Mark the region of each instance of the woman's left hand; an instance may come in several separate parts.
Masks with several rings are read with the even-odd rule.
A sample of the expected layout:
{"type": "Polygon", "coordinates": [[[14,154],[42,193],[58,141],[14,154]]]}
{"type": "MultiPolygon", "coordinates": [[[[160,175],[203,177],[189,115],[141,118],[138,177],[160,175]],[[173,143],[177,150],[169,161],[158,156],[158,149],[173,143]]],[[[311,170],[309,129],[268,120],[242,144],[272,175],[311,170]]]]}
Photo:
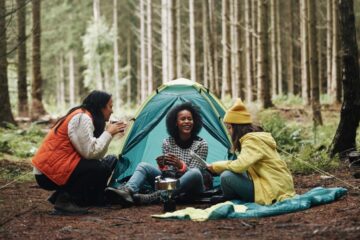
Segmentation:
{"type": "Polygon", "coordinates": [[[213,168],[213,164],[212,166],[211,164],[207,166],[207,170],[213,174],[217,174],[216,173],[213,168]]]}
{"type": "Polygon", "coordinates": [[[166,164],[171,165],[177,168],[177,169],[181,169],[183,167],[183,163],[176,155],[172,154],[166,154],[164,158],[166,163],[166,164]]]}

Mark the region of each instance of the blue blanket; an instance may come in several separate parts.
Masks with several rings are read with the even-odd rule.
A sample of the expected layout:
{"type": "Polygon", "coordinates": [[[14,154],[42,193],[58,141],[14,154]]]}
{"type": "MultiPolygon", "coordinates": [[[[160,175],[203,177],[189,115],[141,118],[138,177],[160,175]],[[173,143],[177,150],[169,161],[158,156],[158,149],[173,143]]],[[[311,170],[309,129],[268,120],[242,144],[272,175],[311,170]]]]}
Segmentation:
{"type": "Polygon", "coordinates": [[[153,215],[153,217],[165,219],[191,219],[197,221],[202,221],[212,219],[241,218],[263,217],[279,215],[294,212],[301,211],[317,205],[326,204],[334,201],[345,195],[347,193],[347,189],[339,187],[340,188],[328,188],[319,187],[312,189],[303,195],[297,195],[293,198],[278,202],[272,205],[264,206],[254,203],[246,203],[236,200],[218,205],[218,207],[214,206],[205,210],[190,208],[159,215],[153,215]],[[202,211],[204,211],[204,217],[199,217],[202,211]],[[196,211],[196,217],[191,216],[196,211]],[[239,205],[243,206],[241,209],[239,205]]]}

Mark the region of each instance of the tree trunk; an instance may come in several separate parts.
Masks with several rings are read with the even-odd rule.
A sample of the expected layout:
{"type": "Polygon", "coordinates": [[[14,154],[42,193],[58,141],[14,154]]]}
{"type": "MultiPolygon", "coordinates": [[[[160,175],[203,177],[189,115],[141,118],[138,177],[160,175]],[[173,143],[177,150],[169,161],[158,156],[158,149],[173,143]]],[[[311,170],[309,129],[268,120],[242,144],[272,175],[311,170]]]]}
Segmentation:
{"type": "Polygon", "coordinates": [[[7,46],[6,25],[7,27],[6,18],[6,0],[0,0],[0,57],[0,100],[2,104],[0,108],[0,127],[6,126],[6,123],[10,123],[15,124],[15,119],[14,121],[13,115],[11,111],[10,99],[8,86],[7,65],[8,67],[7,56],[7,46]]]}
{"type": "Polygon", "coordinates": [[[167,20],[167,0],[162,0],[161,3],[161,29],[162,49],[162,83],[166,83],[169,79],[168,66],[169,62],[168,55],[169,57],[168,50],[168,40],[167,33],[168,35],[167,25],[168,27],[167,20]]]}
{"type": "Polygon", "coordinates": [[[176,0],[176,66],[177,78],[181,77],[182,75],[182,46],[181,35],[182,37],[181,30],[181,18],[180,14],[181,14],[180,4],[180,0],[176,0]]]}
{"type": "Polygon", "coordinates": [[[312,95],[312,101],[311,99],[313,118],[314,124],[315,126],[323,124],[322,120],[321,111],[320,101],[319,82],[318,58],[317,51],[317,32],[316,28],[317,24],[316,17],[316,5],[315,1],[309,1],[308,12],[309,20],[310,24],[309,45],[309,51],[310,65],[309,63],[310,71],[310,76],[312,95]]]}
{"type": "Polygon", "coordinates": [[[58,88],[57,95],[58,93],[58,98],[57,105],[58,109],[64,110],[65,108],[65,78],[64,71],[65,73],[64,67],[64,63],[63,54],[60,54],[59,61],[59,69],[58,88]]]}
{"type": "Polygon", "coordinates": [[[140,0],[140,73],[141,91],[141,95],[140,102],[146,101],[145,100],[148,91],[146,83],[147,81],[145,72],[146,68],[145,48],[145,20],[144,1],[146,0],[140,0]]]}
{"type": "Polygon", "coordinates": [[[332,143],[330,147],[330,155],[333,156],[337,153],[340,153],[350,149],[356,148],[356,132],[359,125],[360,115],[360,76],[358,59],[359,59],[358,49],[356,37],[356,32],[354,12],[354,5],[352,0],[338,0],[339,14],[341,28],[342,57],[342,79],[344,91],[344,99],[341,110],[340,117],[340,122],[332,143]]]}
{"type": "Polygon", "coordinates": [[[190,38],[190,62],[191,80],[196,82],[197,81],[196,76],[196,59],[195,52],[196,54],[195,45],[195,33],[194,14],[194,0],[189,0],[189,16],[190,22],[189,20],[190,38]]]}
{"type": "Polygon", "coordinates": [[[237,1],[235,0],[231,0],[230,8],[231,24],[231,67],[232,71],[231,77],[232,89],[232,98],[238,98],[239,96],[239,75],[240,77],[239,70],[239,64],[238,43],[238,29],[237,25],[238,21],[238,10],[237,1]]]}
{"type": "Polygon", "coordinates": [[[18,9],[17,13],[18,27],[18,85],[18,115],[21,117],[28,117],[29,115],[28,97],[27,92],[27,68],[26,45],[26,3],[20,0],[16,0],[16,5],[18,9]]]}
{"type": "Polygon", "coordinates": [[[172,1],[168,1],[166,6],[167,16],[167,31],[168,51],[168,62],[169,60],[168,67],[168,81],[173,80],[174,78],[174,48],[175,50],[174,41],[174,30],[173,32],[174,27],[172,13],[172,1]]]}
{"type": "Polygon", "coordinates": [[[326,69],[327,75],[326,73],[327,79],[327,93],[330,97],[331,92],[332,80],[331,82],[332,76],[332,20],[333,22],[332,13],[332,1],[328,0],[327,2],[326,0],[326,69]]]}
{"type": "Polygon", "coordinates": [[[287,60],[287,78],[287,93],[290,94],[294,94],[294,64],[293,43],[293,35],[294,37],[293,28],[293,19],[292,15],[293,11],[293,1],[291,0],[286,2],[287,6],[287,11],[286,15],[288,16],[289,21],[286,23],[288,32],[288,37],[286,38],[287,60]]]}
{"type": "Polygon", "coordinates": [[[277,59],[276,57],[277,67],[277,93],[280,95],[284,94],[283,93],[283,79],[282,74],[283,70],[282,57],[282,46],[281,35],[282,37],[280,26],[280,16],[284,16],[279,14],[280,9],[280,4],[279,0],[275,0],[275,27],[276,43],[277,59]]]}
{"type": "Polygon", "coordinates": [[[32,12],[33,22],[33,40],[32,47],[33,45],[32,53],[33,71],[32,94],[32,100],[31,119],[35,120],[46,114],[42,101],[42,86],[41,63],[41,0],[32,0],[33,6],[32,12]]]}
{"type": "Polygon", "coordinates": [[[257,33],[257,6],[257,0],[252,0],[251,3],[251,11],[252,9],[251,18],[251,23],[252,27],[251,32],[252,32],[251,36],[252,54],[252,63],[253,69],[252,73],[253,77],[253,89],[254,89],[253,93],[253,97],[252,101],[258,99],[258,95],[256,89],[258,89],[257,67],[257,33]]]}
{"type": "Polygon", "coordinates": [[[301,19],[300,24],[301,46],[301,95],[303,100],[306,105],[309,104],[308,85],[308,78],[309,80],[308,71],[308,41],[307,18],[308,20],[307,13],[307,0],[301,0],[300,3],[300,17],[301,19]]]}
{"type": "Polygon", "coordinates": [[[251,15],[250,6],[250,0],[245,0],[244,14],[245,16],[245,61],[246,81],[246,100],[247,102],[251,102],[253,97],[252,92],[252,85],[253,87],[252,80],[253,79],[252,72],[252,58],[251,37],[251,33],[250,31],[252,27],[251,24],[251,18],[250,13],[251,15]]]}
{"type": "Polygon", "coordinates": [[[132,68],[131,61],[132,61],[131,54],[131,41],[129,37],[127,40],[127,65],[128,63],[127,70],[127,86],[126,91],[127,89],[126,96],[126,102],[128,106],[130,105],[131,101],[132,86],[131,83],[132,77],[131,72],[132,68]]]}
{"type": "Polygon", "coordinates": [[[147,58],[148,76],[147,75],[148,81],[148,95],[150,95],[152,93],[153,89],[153,72],[152,53],[152,9],[151,0],[147,0],[147,56],[148,54],[147,58]]]}
{"type": "Polygon", "coordinates": [[[333,9],[333,34],[332,45],[333,43],[332,50],[332,74],[331,72],[332,80],[332,87],[331,91],[334,97],[335,97],[335,102],[340,104],[341,100],[341,90],[339,66],[340,61],[339,40],[339,35],[338,14],[336,0],[332,0],[333,6],[332,11],[333,9]]]}
{"type": "Polygon", "coordinates": [[[221,40],[222,48],[222,80],[221,95],[221,99],[224,99],[225,95],[228,94],[229,88],[228,81],[229,77],[228,73],[228,64],[229,66],[228,57],[228,40],[227,35],[228,37],[227,29],[228,29],[227,25],[228,7],[228,0],[222,0],[222,10],[221,14],[222,22],[222,42],[221,40]]]}
{"type": "Polygon", "coordinates": [[[277,42],[276,33],[276,10],[275,8],[276,4],[276,0],[271,0],[270,3],[270,44],[271,58],[272,60],[270,64],[271,72],[271,92],[274,97],[278,94],[277,89],[277,75],[278,77],[277,68],[277,55],[278,53],[276,47],[277,45],[276,40],[277,42]]]}
{"type": "Polygon", "coordinates": [[[267,32],[268,28],[268,0],[258,0],[258,45],[257,43],[258,49],[258,72],[259,84],[258,88],[260,89],[258,95],[262,108],[268,108],[273,105],[271,101],[269,81],[268,74],[269,74],[268,63],[268,47],[267,49],[268,41],[268,36],[267,32]]]}
{"type": "Polygon", "coordinates": [[[73,50],[70,50],[68,57],[69,57],[69,99],[70,107],[74,107],[75,105],[75,74],[74,57],[73,50]]]}
{"type": "Polygon", "coordinates": [[[206,2],[202,4],[202,20],[203,18],[202,26],[202,30],[203,50],[203,85],[207,88],[209,88],[209,66],[210,62],[208,61],[210,53],[209,52],[209,46],[207,20],[207,6],[206,8],[207,3],[206,2]]]}
{"type": "Polygon", "coordinates": [[[113,46],[114,66],[114,100],[115,110],[118,111],[120,110],[120,105],[121,101],[120,94],[119,73],[119,60],[118,39],[118,24],[117,1],[119,0],[113,0],[113,27],[114,31],[113,42],[113,46]]]}

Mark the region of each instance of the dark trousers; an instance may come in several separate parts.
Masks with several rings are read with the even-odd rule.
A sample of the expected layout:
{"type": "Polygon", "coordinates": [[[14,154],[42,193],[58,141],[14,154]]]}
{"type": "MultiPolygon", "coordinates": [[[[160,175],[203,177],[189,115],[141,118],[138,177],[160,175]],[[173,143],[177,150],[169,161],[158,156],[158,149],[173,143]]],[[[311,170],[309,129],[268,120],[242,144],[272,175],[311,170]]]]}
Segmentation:
{"type": "Polygon", "coordinates": [[[81,159],[80,161],[74,170],[66,184],[62,186],[60,186],[51,181],[46,175],[35,175],[36,180],[40,187],[46,190],[56,190],[52,197],[51,197],[53,201],[56,201],[56,196],[61,192],[65,192],[69,194],[74,202],[81,206],[96,205],[104,205],[104,190],[107,184],[107,180],[111,174],[112,170],[108,165],[104,164],[104,161],[96,160],[91,160],[81,159]]]}

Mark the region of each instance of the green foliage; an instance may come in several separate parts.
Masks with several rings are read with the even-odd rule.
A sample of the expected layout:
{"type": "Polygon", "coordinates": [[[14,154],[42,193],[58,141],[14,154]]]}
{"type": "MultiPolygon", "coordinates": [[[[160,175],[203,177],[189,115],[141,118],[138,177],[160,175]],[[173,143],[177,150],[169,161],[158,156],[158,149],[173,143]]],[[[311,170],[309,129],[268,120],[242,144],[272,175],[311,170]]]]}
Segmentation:
{"type": "Polygon", "coordinates": [[[99,21],[91,21],[88,26],[85,34],[82,38],[83,42],[84,54],[84,61],[87,65],[87,68],[84,73],[85,75],[85,83],[84,81],[85,87],[96,88],[96,82],[99,81],[99,75],[102,69],[107,69],[111,66],[113,62],[112,58],[113,58],[112,46],[114,31],[108,26],[103,18],[100,18],[99,21]]]}
{"type": "Polygon", "coordinates": [[[290,107],[299,106],[303,106],[303,99],[298,95],[294,95],[291,94],[287,95],[280,95],[273,97],[273,99],[272,100],[275,105],[280,106],[292,106],[290,107]]]}
{"type": "Polygon", "coordinates": [[[6,129],[0,128],[0,133],[2,137],[0,139],[0,154],[10,154],[17,157],[22,158],[27,158],[32,156],[36,151],[38,146],[42,140],[45,134],[38,126],[31,126],[28,130],[16,129],[6,129]]]}
{"type": "Polygon", "coordinates": [[[335,168],[339,167],[339,159],[337,158],[330,159],[328,155],[326,147],[323,146],[317,147],[311,144],[301,145],[300,151],[291,155],[283,155],[283,159],[285,159],[290,169],[295,173],[300,173],[304,174],[311,173],[316,171],[316,169],[320,169],[323,171],[328,171],[335,168]]]}
{"type": "Polygon", "coordinates": [[[299,145],[302,139],[301,135],[302,131],[300,127],[294,126],[286,125],[284,119],[282,119],[278,112],[274,110],[266,110],[258,114],[263,127],[265,131],[270,132],[273,136],[276,141],[278,146],[287,151],[293,152],[298,151],[299,145]]]}

